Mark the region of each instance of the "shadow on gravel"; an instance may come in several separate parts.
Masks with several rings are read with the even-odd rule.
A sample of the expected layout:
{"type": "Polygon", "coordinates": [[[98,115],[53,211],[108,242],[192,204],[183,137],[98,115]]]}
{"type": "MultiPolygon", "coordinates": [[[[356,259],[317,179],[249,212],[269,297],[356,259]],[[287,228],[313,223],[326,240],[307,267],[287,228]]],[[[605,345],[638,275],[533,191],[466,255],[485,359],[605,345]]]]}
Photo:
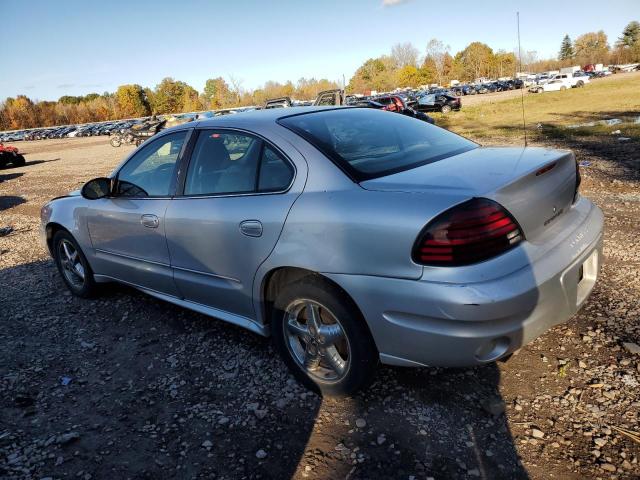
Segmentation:
{"type": "Polygon", "coordinates": [[[67,292],[51,259],[0,270],[0,300],[2,318],[11,321],[11,328],[0,329],[0,379],[4,392],[0,399],[0,458],[11,458],[11,463],[0,464],[0,476],[64,477],[90,473],[93,479],[254,478],[281,480],[293,478],[370,479],[395,478],[527,479],[511,436],[499,390],[500,374],[496,364],[474,369],[422,369],[382,368],[373,386],[355,397],[344,399],[322,399],[302,388],[291,376],[267,340],[242,329],[165,303],[123,286],[110,285],[97,300],[78,299],[67,292]]]}
{"type": "Polygon", "coordinates": [[[34,160],[26,161],[25,165],[23,166],[31,166],[39,164],[53,162],[61,160],[60,158],[54,158],[56,159],[44,160],[34,160]]]}
{"type": "Polygon", "coordinates": [[[0,196],[0,211],[6,210],[13,207],[26,203],[26,199],[20,196],[0,196]]]}
{"type": "MultiPolygon", "coordinates": [[[[1,167],[0,170],[16,168],[20,168],[37,165],[39,164],[53,162],[61,160],[61,158],[54,158],[56,159],[44,160],[32,160],[26,161],[24,165],[16,166],[12,165],[8,167],[1,167]]],[[[2,176],[1,174],[0,177],[2,176]]]]}
{"type": "Polygon", "coordinates": [[[12,180],[20,177],[24,175],[24,173],[18,173],[0,174],[0,183],[4,182],[5,181],[12,180]]]}

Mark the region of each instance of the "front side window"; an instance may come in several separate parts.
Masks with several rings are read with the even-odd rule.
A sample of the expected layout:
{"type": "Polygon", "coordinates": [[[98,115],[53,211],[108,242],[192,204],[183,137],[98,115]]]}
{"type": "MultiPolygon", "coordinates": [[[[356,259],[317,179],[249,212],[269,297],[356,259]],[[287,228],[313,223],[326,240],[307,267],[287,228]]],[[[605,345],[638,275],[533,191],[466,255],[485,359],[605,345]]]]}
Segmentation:
{"type": "Polygon", "coordinates": [[[171,184],[174,176],[175,166],[186,137],[188,131],[179,131],[162,137],[152,141],[133,156],[120,170],[117,178],[116,195],[131,197],[160,197],[170,195],[171,184]]]}
{"type": "Polygon", "coordinates": [[[346,108],[300,114],[281,118],[277,122],[304,138],[326,155],[355,180],[361,181],[394,173],[430,163],[476,148],[476,144],[448,131],[404,115],[391,114],[383,111],[363,108],[346,108]]]}

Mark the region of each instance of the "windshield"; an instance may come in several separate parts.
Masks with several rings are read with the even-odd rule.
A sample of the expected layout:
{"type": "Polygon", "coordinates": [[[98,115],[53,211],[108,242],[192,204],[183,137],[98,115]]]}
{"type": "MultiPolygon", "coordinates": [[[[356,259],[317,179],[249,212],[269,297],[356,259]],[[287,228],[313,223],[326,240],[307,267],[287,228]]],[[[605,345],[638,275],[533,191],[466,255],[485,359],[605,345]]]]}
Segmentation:
{"type": "Polygon", "coordinates": [[[400,114],[365,108],[344,108],[318,111],[281,118],[278,122],[304,138],[325,154],[356,182],[387,175],[437,161],[476,148],[477,144],[452,133],[423,121],[400,114]]]}

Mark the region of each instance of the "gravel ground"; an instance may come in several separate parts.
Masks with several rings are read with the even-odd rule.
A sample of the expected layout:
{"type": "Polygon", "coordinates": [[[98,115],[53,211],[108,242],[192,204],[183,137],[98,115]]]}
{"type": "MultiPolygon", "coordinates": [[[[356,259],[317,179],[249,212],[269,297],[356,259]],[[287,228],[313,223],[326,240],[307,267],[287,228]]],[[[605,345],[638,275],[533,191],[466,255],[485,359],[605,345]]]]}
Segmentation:
{"type": "Polygon", "coordinates": [[[233,478],[468,479],[640,478],[640,445],[617,429],[639,431],[640,391],[640,228],[639,145],[600,138],[572,145],[580,160],[592,162],[583,169],[583,192],[601,206],[606,214],[605,263],[599,283],[587,304],[577,316],[522,349],[506,363],[462,370],[382,368],[371,389],[347,400],[324,400],[298,386],[266,340],[241,329],[165,303],[124,287],[111,287],[98,300],[88,301],[70,296],[38,240],[39,207],[49,199],[79,187],[86,180],[110,171],[131,147],[111,148],[104,137],[19,143],[26,156],[27,166],[0,171],[0,226],[12,225],[14,232],[0,239],[0,458],[0,478],[162,479],[167,478],[233,478]]]}

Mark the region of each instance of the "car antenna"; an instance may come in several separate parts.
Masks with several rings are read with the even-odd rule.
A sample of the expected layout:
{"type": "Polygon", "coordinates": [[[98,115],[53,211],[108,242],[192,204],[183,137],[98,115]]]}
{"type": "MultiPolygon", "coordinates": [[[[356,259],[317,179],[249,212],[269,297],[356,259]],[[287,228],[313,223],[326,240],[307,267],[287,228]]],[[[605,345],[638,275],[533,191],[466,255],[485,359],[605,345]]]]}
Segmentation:
{"type": "MultiPolygon", "coordinates": [[[[524,86],[525,88],[524,81],[521,90],[521,96],[522,116],[524,139],[524,145],[526,148],[528,143],[527,141],[526,122],[525,118],[524,95],[524,86]]],[[[517,12],[517,24],[518,46],[518,56],[519,66],[518,70],[522,73],[522,61],[521,52],[520,31],[519,12],[517,12]]]]}

